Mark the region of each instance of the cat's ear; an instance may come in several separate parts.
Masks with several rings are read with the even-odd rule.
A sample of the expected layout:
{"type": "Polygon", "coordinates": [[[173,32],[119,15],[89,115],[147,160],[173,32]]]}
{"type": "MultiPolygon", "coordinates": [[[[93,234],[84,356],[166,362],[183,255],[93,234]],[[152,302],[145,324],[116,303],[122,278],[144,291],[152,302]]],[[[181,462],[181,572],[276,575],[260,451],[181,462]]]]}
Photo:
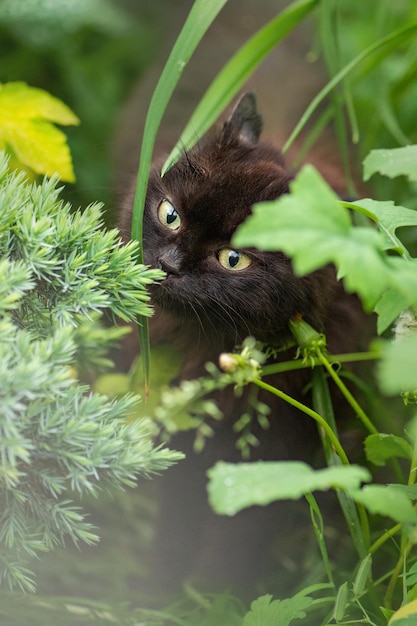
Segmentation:
{"type": "Polygon", "coordinates": [[[256,144],[259,138],[262,130],[262,119],[257,110],[255,96],[251,91],[241,96],[234,108],[229,118],[225,123],[223,128],[222,137],[223,141],[237,140],[246,144],[256,144]]]}

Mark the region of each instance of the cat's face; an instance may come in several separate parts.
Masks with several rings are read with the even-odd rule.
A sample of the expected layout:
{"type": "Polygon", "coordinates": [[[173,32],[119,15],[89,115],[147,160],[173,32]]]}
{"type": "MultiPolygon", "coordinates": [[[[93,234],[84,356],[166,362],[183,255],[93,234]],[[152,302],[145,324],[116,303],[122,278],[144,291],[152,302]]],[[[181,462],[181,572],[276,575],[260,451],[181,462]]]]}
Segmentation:
{"type": "Polygon", "coordinates": [[[325,271],[302,279],[295,277],[289,260],[281,253],[266,253],[251,249],[233,249],[231,238],[237,226],[250,214],[252,205],[259,201],[272,200],[287,192],[291,175],[285,170],[280,152],[258,141],[260,118],[246,101],[246,111],[239,110],[239,105],[220,133],[207,139],[186,155],[161,179],[158,168],[152,171],[149,182],[144,221],[144,262],[167,272],[165,279],[150,289],[154,304],[184,321],[183,327],[199,325],[202,333],[213,342],[231,345],[249,335],[277,344],[288,335],[288,319],[301,312],[319,327],[327,294],[325,271]],[[248,110],[252,117],[248,121],[248,110]]]}

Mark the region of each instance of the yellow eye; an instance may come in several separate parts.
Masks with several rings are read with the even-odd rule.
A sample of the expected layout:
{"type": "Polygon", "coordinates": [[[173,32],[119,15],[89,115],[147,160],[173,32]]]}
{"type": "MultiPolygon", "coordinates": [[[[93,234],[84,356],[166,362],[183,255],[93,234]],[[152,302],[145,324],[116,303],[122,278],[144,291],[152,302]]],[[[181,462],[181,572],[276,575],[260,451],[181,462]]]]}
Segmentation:
{"type": "Polygon", "coordinates": [[[241,252],[228,248],[224,248],[219,252],[218,257],[219,263],[226,269],[236,271],[245,269],[252,264],[252,260],[245,254],[241,252]]]}
{"type": "Polygon", "coordinates": [[[180,227],[181,219],[179,214],[171,203],[167,200],[163,200],[160,204],[158,208],[158,218],[161,224],[172,230],[176,230],[180,227]]]}

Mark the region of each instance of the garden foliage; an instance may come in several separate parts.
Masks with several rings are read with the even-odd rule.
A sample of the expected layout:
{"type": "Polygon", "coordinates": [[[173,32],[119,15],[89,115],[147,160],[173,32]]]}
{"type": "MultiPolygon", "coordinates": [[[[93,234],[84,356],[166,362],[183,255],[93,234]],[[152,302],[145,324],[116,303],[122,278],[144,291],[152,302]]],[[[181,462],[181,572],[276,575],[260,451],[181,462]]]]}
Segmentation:
{"type": "Polygon", "coordinates": [[[178,456],[166,450],[154,448],[146,424],[138,421],[127,423],[127,416],[139,398],[131,394],[115,400],[109,400],[78,381],[109,365],[105,352],[126,332],[118,328],[104,328],[99,319],[106,308],[127,321],[151,313],[145,287],[160,275],[136,263],[137,246],[133,243],[122,247],[117,231],[103,231],[100,205],[92,205],[84,211],[72,212],[69,205],[60,200],[56,179],[39,184],[26,182],[24,174],[8,173],[7,160],[3,153],[0,164],[0,399],[1,464],[0,495],[2,505],[0,540],[0,579],[7,587],[33,591],[34,583],[25,561],[66,541],[93,543],[99,538],[74,499],[76,494],[97,494],[103,489],[117,489],[135,486],[138,476],[147,476],[170,465],[178,456]]]}
{"type": "MultiPolygon", "coordinates": [[[[0,493],[4,503],[1,521],[1,580],[11,588],[33,589],[33,580],[26,566],[27,559],[70,538],[74,543],[96,541],[96,533],[74,501],[77,494],[97,494],[101,488],[133,486],[137,478],[168,466],[179,455],[153,447],[148,430],[168,437],[177,430],[195,428],[197,449],[212,432],[206,418],[223,418],[208,394],[232,384],[238,393],[244,385],[265,389],[307,413],[319,425],[327,467],[315,471],[303,463],[262,463],[218,464],[209,471],[208,499],[217,513],[230,516],[249,506],[304,496],[309,506],[320,561],[314,582],[300,580],[292,598],[259,597],[248,607],[228,596],[205,596],[190,588],[184,600],[164,610],[126,609],[86,600],[42,599],[37,608],[39,619],[65,623],[107,623],[161,625],[227,624],[245,626],[360,624],[409,626],[415,623],[417,608],[416,508],[417,416],[415,409],[417,382],[417,293],[415,256],[417,141],[415,128],[417,12],[413,2],[394,3],[384,0],[375,5],[327,0],[301,0],[290,5],[237,52],[207,91],[164,168],[168,169],[185,145],[196,142],[271,48],[308,15],[316,14],[316,30],[330,79],[313,100],[287,142],[285,151],[312,119],[313,125],[306,143],[311,144],[329,120],[333,120],[349,180],[348,145],[352,137],[364,162],[364,176],[378,200],[340,201],[312,167],[304,167],[292,184],[291,193],[273,203],[256,206],[252,216],[236,232],[234,244],[283,251],[292,258],[296,273],[304,274],[332,262],[347,290],[358,294],[366,310],[376,315],[380,338],[365,353],[351,355],[328,355],[325,338],[297,319],[290,325],[299,347],[299,359],[289,362],[272,361],[270,351],[250,338],[235,354],[223,355],[218,365],[209,364],[207,376],[169,389],[172,370],[152,384],[161,401],[141,408],[129,390],[135,390],[143,369],[95,381],[95,388],[113,396],[110,400],[77,380],[89,381],[109,363],[104,353],[125,331],[100,326],[99,319],[105,308],[127,321],[150,315],[146,285],[160,276],[138,264],[138,243],[121,247],[116,231],[103,231],[101,208],[96,204],[74,213],[60,200],[55,180],[36,185],[8,172],[3,158],[0,170],[0,400],[1,460],[0,493]],[[366,466],[352,465],[336,429],[328,389],[329,379],[340,388],[366,433],[363,444],[366,466]],[[352,562],[349,570],[329,550],[324,520],[314,492],[334,488],[344,517],[352,562]],[[298,368],[312,368],[313,407],[303,405],[264,381],[265,374],[298,368]],[[344,361],[376,361],[376,390],[352,377],[347,388],[344,361]],[[369,415],[357,399],[365,392],[376,411],[369,415]],[[375,479],[378,469],[384,469],[382,484],[375,479]]],[[[141,217],[153,141],[161,116],[187,60],[224,2],[219,0],[207,11],[207,1],[197,0],[168,62],[148,114],[136,197],[134,238],[141,239],[141,217]]],[[[58,50],[57,67],[65,69],[64,92],[72,84],[78,103],[88,101],[81,53],[71,68],[67,49],[45,35],[41,42],[29,39],[30,21],[40,16],[25,2],[27,22],[17,20],[16,2],[9,0],[0,7],[0,23],[27,46],[58,50]]],[[[72,3],[73,12],[61,23],[77,34],[97,29],[110,38],[130,29],[121,12],[102,0],[72,3]],[[99,22],[89,19],[99,12],[99,22]]],[[[253,393],[253,404],[236,424],[237,444],[245,459],[257,443],[250,431],[253,419],[267,427],[267,414],[253,393]]],[[[18,610],[28,616],[35,601],[26,598],[18,610]]],[[[35,4],[49,7],[41,23],[47,24],[53,4],[38,0],[35,4]]],[[[145,361],[147,332],[142,324],[145,361]]]]}
{"type": "Polygon", "coordinates": [[[66,105],[43,90],[30,87],[23,83],[8,83],[0,86],[0,149],[9,151],[14,158],[13,166],[28,168],[29,172],[51,176],[57,173],[62,181],[74,182],[74,175],[71,157],[65,134],[53,124],[68,125],[78,124],[79,120],[66,105]]]}
{"type": "MultiPolygon", "coordinates": [[[[303,168],[293,182],[290,195],[254,208],[253,214],[236,232],[233,242],[237,247],[252,246],[265,250],[282,250],[292,259],[295,271],[301,276],[333,262],[347,290],[358,294],[366,311],[377,313],[379,334],[385,331],[398,319],[395,343],[378,342],[367,354],[328,356],[324,339],[312,330],[296,328],[305,322],[296,320],[291,326],[300,347],[300,367],[313,367],[313,409],[302,405],[262,380],[264,373],[294,368],[294,363],[278,363],[262,368],[264,357],[259,358],[259,347],[249,341],[240,353],[222,358],[221,364],[235,387],[250,384],[266,389],[310,415],[319,425],[328,468],[315,472],[303,464],[280,463],[220,464],[210,470],[209,497],[213,507],[219,514],[233,514],[251,505],[265,505],[274,500],[307,497],[327,582],[318,583],[301,597],[311,599],[305,606],[297,605],[296,595],[292,600],[300,612],[274,622],[272,603],[260,599],[254,623],[287,624],[297,616],[310,624],[314,614],[321,624],[342,623],[386,624],[388,619],[397,620],[392,607],[414,601],[416,591],[415,580],[406,574],[412,571],[417,517],[415,506],[416,419],[412,411],[407,425],[370,417],[359,404],[332,363],[345,360],[379,360],[377,374],[381,396],[402,393],[407,403],[414,403],[417,386],[415,337],[417,305],[413,246],[404,245],[404,237],[410,241],[417,222],[414,211],[391,201],[360,200],[342,203],[311,166],[303,168]],[[312,491],[335,488],[358,559],[351,575],[342,580],[327,551],[322,517],[312,491]],[[353,468],[337,434],[326,379],[331,377],[353,408],[368,434],[365,442],[370,468],[353,468]],[[370,470],[376,458],[378,464],[395,468],[389,484],[362,485],[372,480],[370,470]],[[393,556],[386,544],[399,535],[399,551],[393,556]],[[379,515],[391,520],[381,529],[378,524],[379,515]],[[406,458],[405,472],[397,460],[406,458]],[[404,227],[409,227],[410,236],[400,231],[404,227]],[[407,577],[401,591],[401,574],[407,577]],[[375,559],[380,567],[372,567],[375,559]]],[[[230,61],[208,89],[164,167],[165,172],[175,161],[184,145],[193,146],[216,115],[234,96],[249,70],[258,64],[274,38],[278,42],[290,20],[291,28],[319,3],[323,50],[331,80],[313,100],[284,147],[285,151],[328,96],[332,95],[326,114],[334,119],[342,153],[347,166],[347,119],[356,141],[361,130],[353,103],[356,85],[352,79],[353,71],[362,72],[357,93],[362,108],[363,77],[371,73],[378,61],[396,51],[397,77],[402,76],[402,88],[394,105],[386,96],[371,124],[373,131],[378,124],[392,134],[385,147],[398,137],[402,117],[395,118],[394,108],[405,108],[405,94],[413,89],[409,73],[415,62],[411,40],[409,62],[401,65],[400,50],[417,29],[417,17],[410,8],[408,23],[402,23],[399,8],[388,27],[387,10],[380,9],[380,39],[373,39],[344,65],[342,59],[352,40],[338,44],[338,28],[350,16],[328,2],[316,3],[308,0],[294,3],[254,37],[230,61]]],[[[365,161],[365,180],[376,173],[393,179],[403,175],[413,182],[417,165],[415,145],[402,148],[372,151],[365,161]]],[[[174,414],[178,407],[194,407],[188,382],[180,390],[161,397],[174,414]]],[[[194,382],[196,400],[200,398],[210,379],[220,390],[225,385],[224,374],[210,365],[210,378],[194,382]]],[[[405,186],[399,197],[415,204],[412,187],[405,186]]],[[[413,143],[403,132],[400,144],[413,143]]]]}

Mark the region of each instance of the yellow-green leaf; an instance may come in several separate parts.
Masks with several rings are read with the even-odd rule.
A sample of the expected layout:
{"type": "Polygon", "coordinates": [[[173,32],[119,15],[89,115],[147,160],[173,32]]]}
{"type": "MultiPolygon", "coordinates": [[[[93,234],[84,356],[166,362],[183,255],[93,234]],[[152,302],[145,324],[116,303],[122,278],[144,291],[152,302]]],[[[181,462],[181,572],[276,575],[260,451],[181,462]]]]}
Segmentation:
{"type": "Polygon", "coordinates": [[[398,623],[404,619],[404,624],[406,625],[405,621],[408,617],[407,624],[416,624],[416,622],[412,620],[417,620],[417,599],[399,608],[391,618],[389,622],[389,626],[394,623],[398,621],[398,623]]]}
{"type": "Polygon", "coordinates": [[[63,180],[70,182],[75,180],[70,152],[67,143],[65,134],[53,124],[68,125],[74,125],[79,123],[78,118],[64,103],[43,90],[31,87],[21,82],[13,82],[0,85],[0,149],[7,149],[25,166],[37,173],[49,176],[56,174],[63,180]]]}

